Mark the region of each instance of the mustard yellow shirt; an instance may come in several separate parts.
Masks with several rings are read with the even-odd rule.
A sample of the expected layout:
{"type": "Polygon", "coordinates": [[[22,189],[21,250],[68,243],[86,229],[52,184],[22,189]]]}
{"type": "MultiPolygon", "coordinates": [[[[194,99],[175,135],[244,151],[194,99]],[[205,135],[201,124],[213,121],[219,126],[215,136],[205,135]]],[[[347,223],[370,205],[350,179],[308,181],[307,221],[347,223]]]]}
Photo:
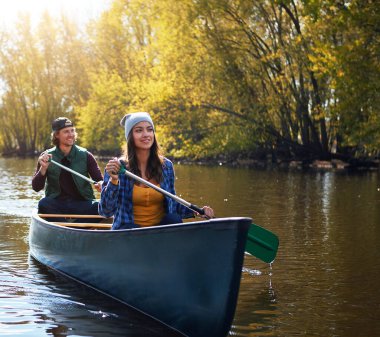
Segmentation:
{"type": "Polygon", "coordinates": [[[159,224],[164,216],[164,196],[160,193],[152,188],[139,186],[135,184],[133,190],[132,196],[133,206],[134,222],[142,227],[146,227],[155,225],[159,224]]]}

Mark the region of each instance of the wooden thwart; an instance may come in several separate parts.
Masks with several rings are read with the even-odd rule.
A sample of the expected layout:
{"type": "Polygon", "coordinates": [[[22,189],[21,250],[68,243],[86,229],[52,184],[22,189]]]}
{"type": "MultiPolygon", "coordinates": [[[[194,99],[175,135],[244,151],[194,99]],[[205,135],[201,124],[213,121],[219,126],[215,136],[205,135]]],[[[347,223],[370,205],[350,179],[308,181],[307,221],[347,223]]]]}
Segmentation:
{"type": "Polygon", "coordinates": [[[60,222],[51,222],[54,224],[61,226],[69,227],[86,228],[93,228],[106,229],[110,229],[112,226],[112,224],[102,223],[86,223],[60,222]]]}
{"type": "Polygon", "coordinates": [[[98,223],[91,223],[69,222],[58,222],[52,221],[51,223],[61,226],[70,227],[80,228],[103,229],[111,229],[112,225],[111,220],[112,222],[112,218],[107,218],[100,215],[91,215],[69,214],[37,214],[42,218],[59,218],[72,219],[71,222],[75,219],[103,219],[104,223],[102,222],[98,223]]]}
{"type": "Polygon", "coordinates": [[[71,218],[73,219],[78,218],[99,219],[105,219],[107,218],[100,215],[88,215],[70,214],[38,214],[39,217],[44,218],[71,218]]]}

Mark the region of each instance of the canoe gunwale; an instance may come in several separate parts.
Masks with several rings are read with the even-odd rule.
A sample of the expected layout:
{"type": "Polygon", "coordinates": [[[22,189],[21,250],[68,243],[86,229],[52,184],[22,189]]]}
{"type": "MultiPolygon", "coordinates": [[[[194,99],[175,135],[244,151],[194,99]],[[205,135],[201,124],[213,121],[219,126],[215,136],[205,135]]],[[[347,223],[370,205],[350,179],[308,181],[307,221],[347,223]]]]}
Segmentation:
{"type": "Polygon", "coordinates": [[[31,216],[36,220],[48,226],[50,226],[64,230],[69,230],[89,232],[93,232],[102,233],[100,232],[115,233],[115,235],[122,233],[126,233],[131,232],[135,233],[142,232],[143,234],[147,234],[144,232],[150,232],[155,233],[164,231],[177,230],[180,226],[182,230],[186,230],[187,227],[194,226],[201,226],[206,224],[219,223],[221,219],[231,221],[236,221],[247,220],[252,223],[252,219],[247,217],[239,217],[217,218],[200,221],[196,221],[183,223],[153,226],[149,227],[144,227],[125,229],[112,230],[106,229],[98,229],[95,231],[91,229],[84,228],[80,228],[58,225],[48,221],[44,218],[42,218],[36,213],[31,216]]]}

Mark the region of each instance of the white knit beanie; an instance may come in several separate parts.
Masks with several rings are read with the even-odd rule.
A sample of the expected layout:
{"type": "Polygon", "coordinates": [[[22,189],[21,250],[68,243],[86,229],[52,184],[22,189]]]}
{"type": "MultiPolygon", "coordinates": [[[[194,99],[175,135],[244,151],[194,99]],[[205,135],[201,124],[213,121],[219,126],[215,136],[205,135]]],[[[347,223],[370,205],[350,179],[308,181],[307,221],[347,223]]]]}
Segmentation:
{"type": "Polygon", "coordinates": [[[154,125],[152,120],[150,116],[147,112],[134,112],[136,113],[132,113],[125,115],[121,120],[119,124],[125,128],[125,136],[127,140],[129,135],[129,134],[133,127],[138,123],[144,121],[149,122],[152,126],[154,131],[154,125]]]}

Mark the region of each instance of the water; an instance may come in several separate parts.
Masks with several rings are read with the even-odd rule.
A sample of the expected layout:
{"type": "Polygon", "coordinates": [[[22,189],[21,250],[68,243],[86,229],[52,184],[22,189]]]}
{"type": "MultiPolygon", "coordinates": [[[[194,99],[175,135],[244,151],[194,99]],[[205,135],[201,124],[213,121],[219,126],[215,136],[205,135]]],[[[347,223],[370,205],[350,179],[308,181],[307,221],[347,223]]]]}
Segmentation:
{"type": "MultiPolygon", "coordinates": [[[[262,171],[221,167],[186,166],[176,165],[177,180],[176,187],[182,198],[198,205],[211,205],[218,216],[250,216],[258,224],[277,234],[280,239],[280,247],[276,261],[270,266],[247,254],[245,260],[237,309],[230,336],[340,336],[349,337],[380,336],[380,291],[378,285],[380,274],[380,185],[378,172],[354,174],[327,172],[301,172],[262,171]]],[[[45,269],[28,256],[28,234],[29,216],[42,194],[33,192],[30,187],[35,159],[0,159],[1,178],[0,219],[0,335],[17,336],[176,336],[172,332],[141,315],[85,287],[45,269]]]]}

